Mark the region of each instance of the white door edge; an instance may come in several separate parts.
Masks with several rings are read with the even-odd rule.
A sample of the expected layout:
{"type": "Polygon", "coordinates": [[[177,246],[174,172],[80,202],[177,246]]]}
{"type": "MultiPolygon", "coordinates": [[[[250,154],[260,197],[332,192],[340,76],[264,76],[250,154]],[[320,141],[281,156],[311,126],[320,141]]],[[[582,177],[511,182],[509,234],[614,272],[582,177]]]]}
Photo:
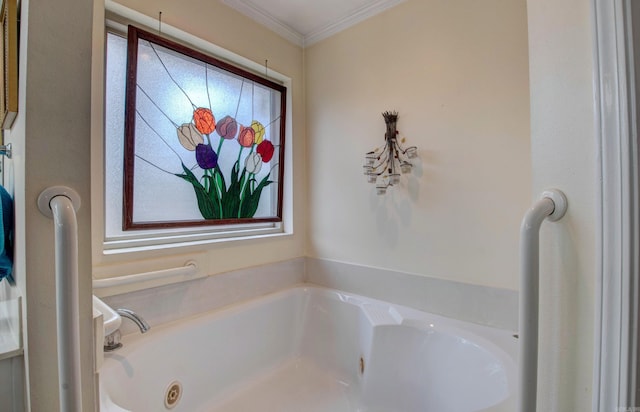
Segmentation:
{"type": "Polygon", "coordinates": [[[636,116],[633,50],[633,40],[631,28],[631,0],[592,0],[593,14],[595,74],[594,80],[597,141],[600,164],[599,176],[601,180],[598,216],[598,276],[595,291],[595,320],[593,410],[599,412],[636,412],[635,403],[637,341],[638,261],[638,202],[636,116]]]}

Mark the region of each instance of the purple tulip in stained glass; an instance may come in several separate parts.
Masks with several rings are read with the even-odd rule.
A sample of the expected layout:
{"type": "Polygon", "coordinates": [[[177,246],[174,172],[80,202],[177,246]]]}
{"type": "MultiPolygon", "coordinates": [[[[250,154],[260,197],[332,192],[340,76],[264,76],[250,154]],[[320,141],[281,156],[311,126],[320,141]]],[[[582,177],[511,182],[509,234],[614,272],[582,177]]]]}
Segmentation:
{"type": "Polygon", "coordinates": [[[218,156],[215,152],[210,145],[202,144],[198,144],[196,148],[196,160],[199,166],[203,169],[211,169],[216,167],[218,160],[218,156]]]}

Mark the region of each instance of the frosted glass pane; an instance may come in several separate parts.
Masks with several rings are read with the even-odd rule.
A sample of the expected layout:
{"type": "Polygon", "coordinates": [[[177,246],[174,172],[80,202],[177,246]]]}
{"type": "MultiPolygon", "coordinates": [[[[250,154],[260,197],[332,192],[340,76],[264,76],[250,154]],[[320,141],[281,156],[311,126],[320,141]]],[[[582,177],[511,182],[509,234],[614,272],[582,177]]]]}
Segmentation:
{"type": "Polygon", "coordinates": [[[126,52],[127,44],[126,39],[110,33],[107,37],[107,46],[105,90],[105,154],[104,158],[105,166],[104,182],[105,188],[105,236],[110,238],[122,233],[123,172],[124,140],[124,117],[125,95],[126,61],[126,52]]]}
{"type": "MultiPolygon", "coordinates": [[[[281,91],[244,77],[140,38],[138,45],[138,56],[135,117],[135,151],[133,159],[133,206],[132,215],[134,223],[187,222],[254,218],[259,219],[277,217],[280,165],[281,91]],[[227,117],[236,121],[237,129],[204,130],[195,115],[202,108],[210,110],[217,124],[229,124],[227,117]],[[198,187],[211,193],[216,188],[219,216],[206,215],[199,203],[200,193],[198,187]],[[199,146],[208,146],[217,156],[216,166],[203,162],[199,146]],[[194,140],[185,141],[179,134],[182,126],[201,129],[194,140]],[[240,135],[243,128],[253,132],[251,144],[240,135]],[[237,191],[235,205],[228,195],[237,191]],[[272,182],[263,187],[260,183],[272,182]]],[[[105,233],[107,238],[116,238],[126,233],[122,230],[123,200],[126,85],[127,39],[109,32],[107,39],[105,110],[105,233]]]]}

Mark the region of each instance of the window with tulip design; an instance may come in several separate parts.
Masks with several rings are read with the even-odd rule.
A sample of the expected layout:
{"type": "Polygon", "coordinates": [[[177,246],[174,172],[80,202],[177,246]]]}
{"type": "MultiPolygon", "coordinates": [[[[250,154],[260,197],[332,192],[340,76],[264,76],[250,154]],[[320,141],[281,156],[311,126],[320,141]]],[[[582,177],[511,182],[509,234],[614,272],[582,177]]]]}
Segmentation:
{"type": "Polygon", "coordinates": [[[129,26],[127,42],[127,62],[124,137],[123,229],[163,228],[257,222],[278,222],[282,220],[282,193],[286,88],[280,84],[154,34],[129,26]],[[167,207],[165,196],[175,203],[176,207],[167,207]]]}

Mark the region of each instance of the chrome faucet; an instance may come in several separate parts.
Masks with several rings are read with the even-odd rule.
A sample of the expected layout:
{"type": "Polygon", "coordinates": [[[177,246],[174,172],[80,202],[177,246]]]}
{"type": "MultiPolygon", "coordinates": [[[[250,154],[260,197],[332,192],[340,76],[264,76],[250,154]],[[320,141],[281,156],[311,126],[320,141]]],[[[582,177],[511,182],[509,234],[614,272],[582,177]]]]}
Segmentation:
{"type": "Polygon", "coordinates": [[[133,321],[139,328],[141,333],[146,333],[150,328],[149,324],[141,317],[133,311],[126,309],[116,309],[116,312],[121,316],[129,319],[133,321]]]}
{"type": "MultiPolygon", "coordinates": [[[[151,328],[149,324],[139,315],[132,311],[127,309],[116,309],[116,313],[122,317],[126,318],[134,322],[139,329],[141,333],[145,333],[151,328]]],[[[122,347],[122,343],[120,341],[121,337],[121,333],[119,329],[104,338],[104,342],[103,346],[105,352],[108,352],[116,350],[122,347]]]]}

